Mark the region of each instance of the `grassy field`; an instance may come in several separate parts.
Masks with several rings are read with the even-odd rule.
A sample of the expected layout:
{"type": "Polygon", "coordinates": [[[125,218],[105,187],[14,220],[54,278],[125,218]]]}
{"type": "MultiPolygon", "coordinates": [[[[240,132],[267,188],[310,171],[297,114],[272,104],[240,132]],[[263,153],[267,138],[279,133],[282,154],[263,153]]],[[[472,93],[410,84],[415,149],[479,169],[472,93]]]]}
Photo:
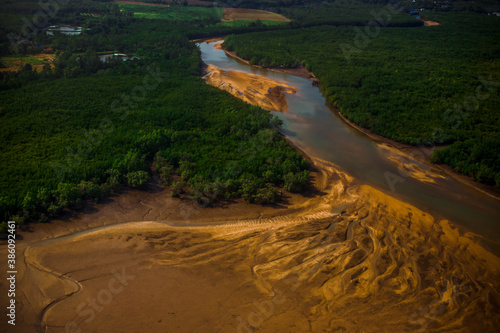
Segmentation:
{"type": "Polygon", "coordinates": [[[1,63],[0,71],[18,71],[26,64],[32,65],[32,68],[40,72],[45,64],[51,64],[55,56],[54,54],[38,54],[36,55],[17,55],[5,57],[0,57],[0,65],[1,63]]]}
{"type": "Polygon", "coordinates": [[[289,22],[290,20],[282,15],[267,11],[250,9],[236,8],[224,8],[224,21],[253,20],[280,21],[285,22],[289,22]]]}
{"type": "Polygon", "coordinates": [[[212,7],[200,7],[182,6],[160,7],[156,7],[144,5],[137,5],[118,3],[119,7],[124,11],[133,12],[134,17],[148,19],[159,19],[173,21],[188,21],[213,18],[223,18],[223,12],[222,8],[212,7]]]}
{"type": "Polygon", "coordinates": [[[259,20],[263,25],[272,26],[284,24],[290,20],[278,14],[266,11],[247,9],[225,9],[217,7],[203,7],[181,6],[160,7],[156,6],[134,4],[122,3],[117,3],[123,11],[132,12],[135,18],[152,19],[175,21],[188,21],[208,19],[215,19],[223,21],[216,24],[216,26],[233,27],[241,27],[250,25],[253,22],[258,24],[259,20]]]}

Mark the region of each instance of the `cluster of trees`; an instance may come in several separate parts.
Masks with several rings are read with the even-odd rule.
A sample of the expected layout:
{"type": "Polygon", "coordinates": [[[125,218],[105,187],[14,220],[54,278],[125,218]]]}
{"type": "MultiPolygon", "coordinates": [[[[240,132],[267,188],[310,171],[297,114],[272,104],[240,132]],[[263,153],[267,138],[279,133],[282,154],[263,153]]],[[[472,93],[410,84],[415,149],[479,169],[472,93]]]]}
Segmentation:
{"type": "Polygon", "coordinates": [[[477,181],[489,185],[500,186],[500,148],[500,137],[497,132],[495,135],[468,139],[464,141],[458,141],[442,149],[435,150],[430,160],[435,163],[443,163],[448,165],[460,172],[471,177],[477,181]]]}
{"type": "Polygon", "coordinates": [[[386,12],[390,15],[381,14],[382,19],[388,21],[386,26],[395,27],[412,27],[421,26],[423,23],[410,16],[404,5],[387,1],[373,1],[351,0],[338,0],[329,2],[322,2],[316,5],[308,6],[296,6],[279,8],[280,13],[294,21],[294,25],[298,25],[302,27],[309,27],[321,25],[332,25],[336,26],[357,25],[362,26],[367,24],[372,21],[376,21],[380,13],[387,10],[386,5],[391,4],[398,12],[386,12]]]}
{"type": "Polygon", "coordinates": [[[272,50],[272,51],[264,49],[260,50],[255,50],[252,45],[245,45],[241,43],[238,38],[234,38],[234,35],[230,35],[225,39],[224,44],[225,49],[236,52],[241,57],[249,60],[252,65],[257,65],[265,67],[275,67],[294,68],[299,65],[297,58],[290,53],[290,48],[287,41],[279,42],[279,47],[272,50]]]}
{"type": "Polygon", "coordinates": [[[446,163],[484,183],[495,184],[498,174],[498,159],[467,154],[468,150],[488,151],[491,156],[498,156],[499,146],[486,139],[498,136],[500,125],[498,82],[500,78],[500,46],[496,41],[500,39],[500,21],[495,17],[469,13],[429,13],[427,17],[443,23],[439,26],[415,28],[382,28],[376,37],[368,37],[362,28],[325,26],[291,31],[277,31],[229,36],[224,44],[240,55],[257,63],[269,65],[278,64],[284,66],[297,60],[317,76],[327,100],[350,120],[376,133],[400,142],[416,145],[431,145],[454,144],[441,153],[437,152],[434,160],[446,163]]]}

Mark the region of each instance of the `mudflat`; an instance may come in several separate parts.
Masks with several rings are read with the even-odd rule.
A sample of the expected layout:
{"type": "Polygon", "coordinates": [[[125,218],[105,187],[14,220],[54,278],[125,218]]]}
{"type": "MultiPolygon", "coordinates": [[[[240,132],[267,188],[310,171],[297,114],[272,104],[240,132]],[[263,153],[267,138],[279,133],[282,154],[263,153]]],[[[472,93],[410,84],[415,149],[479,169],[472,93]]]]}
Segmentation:
{"type": "Polygon", "coordinates": [[[128,331],[222,332],[283,331],[294,332],[343,331],[347,332],[430,331],[494,331],[500,322],[498,308],[500,259],[482,248],[476,235],[461,232],[448,221],[441,220],[366,185],[362,185],[330,163],[312,158],[314,167],[312,188],[303,196],[286,194],[285,204],[278,206],[257,206],[239,202],[233,205],[210,208],[195,207],[190,201],[168,198],[168,190],[160,188],[146,192],[132,191],[115,198],[95,211],[62,221],[35,225],[32,233],[23,233],[24,239],[18,246],[25,259],[19,268],[19,306],[22,310],[21,331],[66,332],[70,331],[111,332],[128,331]]]}
{"type": "Polygon", "coordinates": [[[275,111],[286,112],[287,108],[287,102],[285,93],[293,94],[296,93],[296,88],[290,85],[285,82],[273,80],[256,75],[237,71],[228,71],[222,70],[212,65],[207,65],[206,72],[205,81],[209,84],[226,91],[248,103],[259,106],[270,111],[275,111]]]}

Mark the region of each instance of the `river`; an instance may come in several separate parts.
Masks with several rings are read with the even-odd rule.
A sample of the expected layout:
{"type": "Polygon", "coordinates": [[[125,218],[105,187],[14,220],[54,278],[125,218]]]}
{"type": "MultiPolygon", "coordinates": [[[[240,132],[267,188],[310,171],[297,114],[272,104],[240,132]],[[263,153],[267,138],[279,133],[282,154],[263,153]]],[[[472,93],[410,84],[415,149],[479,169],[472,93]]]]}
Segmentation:
{"type": "MultiPolygon", "coordinates": [[[[325,99],[317,87],[313,87],[310,80],[292,75],[254,67],[226,55],[224,51],[213,47],[218,42],[198,43],[202,59],[206,64],[215,66],[221,69],[239,71],[258,75],[275,80],[284,81],[297,88],[297,94],[287,94],[288,113],[272,112],[284,121],[284,134],[299,148],[308,154],[334,163],[362,183],[372,186],[390,195],[415,206],[440,218],[446,218],[458,225],[485,238],[485,246],[496,253],[500,253],[500,208],[499,201],[475,189],[456,180],[448,175],[441,173],[442,178],[433,183],[424,182],[400,173],[398,165],[390,160],[380,143],[349,125],[326,105],[325,99]]],[[[426,166],[414,161],[419,167],[430,169],[426,166]]]]}

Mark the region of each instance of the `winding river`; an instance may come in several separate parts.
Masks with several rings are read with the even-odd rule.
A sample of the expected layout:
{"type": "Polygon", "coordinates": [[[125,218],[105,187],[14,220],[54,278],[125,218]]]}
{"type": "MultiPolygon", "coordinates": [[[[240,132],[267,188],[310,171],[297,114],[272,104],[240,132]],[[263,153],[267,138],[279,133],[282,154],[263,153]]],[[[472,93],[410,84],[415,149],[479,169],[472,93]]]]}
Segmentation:
{"type": "MultiPolygon", "coordinates": [[[[202,59],[206,64],[215,66],[223,70],[232,70],[255,74],[278,81],[284,81],[297,88],[297,94],[287,94],[288,113],[273,112],[284,121],[284,134],[299,148],[308,154],[336,164],[363,184],[368,184],[403,201],[407,202],[438,217],[449,219],[462,227],[484,237],[486,246],[496,253],[500,253],[500,203],[495,199],[442,173],[438,174],[439,178],[434,183],[424,182],[400,173],[398,165],[389,159],[387,152],[380,143],[349,125],[326,105],[325,99],[317,87],[313,87],[310,80],[287,74],[254,67],[226,55],[225,51],[214,48],[215,42],[204,42],[199,44],[202,59]]],[[[417,166],[433,173],[428,166],[412,161],[417,166]]]]}

